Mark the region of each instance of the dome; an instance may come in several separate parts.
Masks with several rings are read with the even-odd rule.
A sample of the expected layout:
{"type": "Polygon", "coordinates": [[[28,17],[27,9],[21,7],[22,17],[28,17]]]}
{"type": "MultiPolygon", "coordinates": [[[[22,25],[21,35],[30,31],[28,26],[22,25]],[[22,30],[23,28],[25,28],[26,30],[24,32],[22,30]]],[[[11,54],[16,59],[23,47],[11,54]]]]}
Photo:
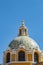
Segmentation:
{"type": "Polygon", "coordinates": [[[40,50],[38,45],[33,39],[28,36],[28,30],[24,24],[24,21],[22,21],[22,24],[20,28],[19,27],[19,32],[18,37],[15,38],[9,45],[10,49],[17,49],[21,47],[26,49],[27,50],[31,50],[36,49],[40,50]]]}
{"type": "Polygon", "coordinates": [[[19,49],[17,48],[22,47],[26,49],[27,50],[31,49],[29,50],[36,49],[40,50],[38,44],[31,38],[27,36],[19,36],[15,38],[9,45],[10,49],[19,49]]]}

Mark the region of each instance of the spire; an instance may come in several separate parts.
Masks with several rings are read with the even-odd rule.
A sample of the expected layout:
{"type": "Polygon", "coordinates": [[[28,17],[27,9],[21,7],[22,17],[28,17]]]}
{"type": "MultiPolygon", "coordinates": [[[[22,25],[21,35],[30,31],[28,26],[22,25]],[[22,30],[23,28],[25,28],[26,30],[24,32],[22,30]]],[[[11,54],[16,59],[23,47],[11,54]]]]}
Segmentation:
{"type": "Polygon", "coordinates": [[[22,24],[20,28],[19,29],[19,36],[27,36],[28,34],[28,30],[24,23],[24,20],[22,20],[22,24]]]}
{"type": "Polygon", "coordinates": [[[22,20],[22,26],[24,26],[24,20],[22,20]]]}

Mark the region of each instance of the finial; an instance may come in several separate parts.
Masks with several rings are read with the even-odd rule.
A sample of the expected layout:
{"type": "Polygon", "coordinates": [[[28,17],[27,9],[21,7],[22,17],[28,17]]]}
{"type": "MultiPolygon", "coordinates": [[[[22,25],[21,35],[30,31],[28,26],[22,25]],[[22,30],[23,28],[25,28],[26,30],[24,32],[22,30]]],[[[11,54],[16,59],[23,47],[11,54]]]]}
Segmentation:
{"type": "Polygon", "coordinates": [[[24,26],[24,20],[22,20],[22,26],[24,26]]]}
{"type": "Polygon", "coordinates": [[[24,23],[24,20],[22,20],[22,24],[20,28],[19,29],[19,36],[27,36],[28,35],[28,31],[24,23]]]}

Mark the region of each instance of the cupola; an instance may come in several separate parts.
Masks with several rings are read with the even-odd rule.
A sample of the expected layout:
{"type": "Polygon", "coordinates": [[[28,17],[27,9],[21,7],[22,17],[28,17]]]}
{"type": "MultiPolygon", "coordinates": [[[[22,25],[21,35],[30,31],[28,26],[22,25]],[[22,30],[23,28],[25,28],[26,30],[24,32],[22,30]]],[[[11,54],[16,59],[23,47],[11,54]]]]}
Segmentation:
{"type": "Polygon", "coordinates": [[[17,36],[28,36],[28,30],[24,23],[24,20],[22,20],[22,24],[20,28],[19,29],[19,35],[17,36]]]}

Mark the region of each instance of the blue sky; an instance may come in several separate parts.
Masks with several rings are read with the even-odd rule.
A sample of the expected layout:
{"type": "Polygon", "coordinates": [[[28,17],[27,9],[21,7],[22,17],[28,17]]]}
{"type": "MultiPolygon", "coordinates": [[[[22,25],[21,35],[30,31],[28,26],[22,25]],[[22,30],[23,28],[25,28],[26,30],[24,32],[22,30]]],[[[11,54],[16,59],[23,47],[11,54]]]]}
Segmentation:
{"type": "Polygon", "coordinates": [[[36,41],[40,47],[41,50],[43,50],[43,41],[42,43],[43,37],[43,0],[0,0],[0,63],[2,63],[3,55],[3,53],[7,48],[9,44],[18,34],[18,30],[21,24],[21,22],[24,18],[25,24],[28,28],[29,30],[28,29],[29,36],[33,38],[35,41],[36,39],[36,41]]]}

